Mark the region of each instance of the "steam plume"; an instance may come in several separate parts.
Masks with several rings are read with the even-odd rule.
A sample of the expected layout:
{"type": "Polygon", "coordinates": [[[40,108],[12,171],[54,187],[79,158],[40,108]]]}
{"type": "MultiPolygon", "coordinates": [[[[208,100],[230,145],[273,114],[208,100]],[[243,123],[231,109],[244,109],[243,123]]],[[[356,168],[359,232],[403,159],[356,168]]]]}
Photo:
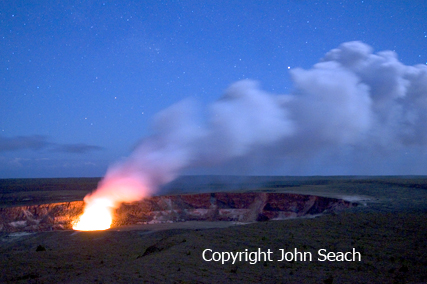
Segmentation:
{"type": "MultiPolygon", "coordinates": [[[[84,201],[102,197],[112,200],[115,206],[124,201],[135,201],[156,192],[160,186],[174,179],[184,170],[221,164],[228,161],[246,161],[261,154],[266,161],[281,161],[291,169],[306,161],[318,161],[322,168],[336,169],[344,167],[352,173],[363,173],[364,169],[372,170],[375,166],[400,160],[404,152],[418,157],[420,153],[425,154],[424,148],[427,144],[427,65],[406,66],[400,62],[393,51],[373,53],[371,47],[361,42],[347,42],[327,53],[323,59],[309,70],[295,69],[290,71],[294,85],[292,93],[285,95],[274,95],[261,90],[257,82],[246,80],[236,82],[228,88],[222,98],[208,107],[208,117],[203,117],[195,101],[187,100],[170,107],[157,115],[154,122],[154,134],[142,141],[128,159],[111,167],[97,190],[84,201]]],[[[416,162],[412,167],[414,174],[422,168],[416,162]]]]}

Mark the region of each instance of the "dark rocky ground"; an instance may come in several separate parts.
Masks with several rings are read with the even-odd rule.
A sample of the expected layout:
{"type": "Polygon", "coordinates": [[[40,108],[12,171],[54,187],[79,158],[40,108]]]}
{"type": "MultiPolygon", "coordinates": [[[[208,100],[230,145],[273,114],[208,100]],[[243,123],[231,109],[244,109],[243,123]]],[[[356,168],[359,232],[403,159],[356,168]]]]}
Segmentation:
{"type": "MultiPolygon", "coordinates": [[[[229,223],[211,224],[207,222],[192,223],[127,226],[98,232],[76,232],[69,230],[29,233],[24,232],[1,234],[0,242],[0,282],[13,283],[232,283],[427,283],[427,183],[425,178],[406,177],[352,178],[273,178],[260,184],[255,188],[245,188],[245,182],[250,185],[255,182],[246,180],[233,189],[237,191],[255,190],[274,192],[294,192],[360,200],[361,206],[338,213],[326,214],[316,218],[260,222],[237,226],[229,223]],[[202,251],[208,248],[220,252],[254,251],[258,249],[274,251],[273,261],[261,261],[252,265],[247,262],[227,263],[207,262],[202,259],[202,251]],[[353,248],[362,254],[361,262],[317,261],[317,253],[319,249],[335,252],[350,252],[353,248]],[[280,249],[313,253],[314,261],[278,261],[280,249]]],[[[68,186],[65,192],[61,188],[43,187],[43,183],[38,182],[38,189],[31,191],[27,182],[21,192],[12,190],[1,181],[3,207],[10,206],[11,194],[18,199],[31,198],[32,194],[40,199],[53,197],[52,201],[57,203],[62,193],[70,198],[76,190],[81,196],[83,191],[78,185],[68,186]]],[[[211,187],[218,189],[218,183],[211,187]]],[[[182,192],[178,185],[176,191],[182,192]]],[[[202,186],[207,193],[206,186],[202,186]]]]}

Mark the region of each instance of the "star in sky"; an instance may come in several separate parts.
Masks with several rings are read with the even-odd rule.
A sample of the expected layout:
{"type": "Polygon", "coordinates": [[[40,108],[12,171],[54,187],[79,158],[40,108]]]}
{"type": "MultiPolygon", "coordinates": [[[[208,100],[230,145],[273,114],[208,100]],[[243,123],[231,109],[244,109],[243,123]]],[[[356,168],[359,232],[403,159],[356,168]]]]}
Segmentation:
{"type": "MultiPolygon", "coordinates": [[[[291,73],[297,68],[309,69],[322,60],[327,53],[344,42],[357,41],[366,43],[376,51],[392,50],[398,54],[398,60],[408,66],[427,63],[425,21],[426,1],[399,2],[391,1],[338,1],[322,2],[304,1],[270,2],[250,1],[231,3],[227,1],[201,2],[186,1],[64,2],[45,4],[7,0],[0,3],[0,107],[0,136],[2,143],[0,149],[0,178],[33,177],[102,176],[110,165],[130,155],[138,141],[153,134],[152,124],[158,113],[176,103],[189,98],[199,102],[202,117],[209,117],[209,105],[219,99],[230,85],[242,79],[252,79],[260,82],[262,90],[278,95],[294,93],[295,85],[291,73]],[[42,142],[51,146],[34,149],[31,145],[10,150],[10,141],[32,141],[36,137],[44,137],[42,142]],[[67,151],[67,149],[85,149],[85,151],[67,151]]],[[[317,172],[301,169],[301,174],[317,172]]],[[[287,174],[285,168],[278,174],[287,174]]]]}

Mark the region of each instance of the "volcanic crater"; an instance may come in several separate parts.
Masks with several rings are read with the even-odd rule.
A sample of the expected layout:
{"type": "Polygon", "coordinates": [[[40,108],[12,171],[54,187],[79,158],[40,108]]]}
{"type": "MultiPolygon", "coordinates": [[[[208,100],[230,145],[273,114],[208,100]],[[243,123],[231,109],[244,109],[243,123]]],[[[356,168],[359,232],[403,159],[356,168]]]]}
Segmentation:
{"type": "MultiPolygon", "coordinates": [[[[118,208],[113,211],[113,228],[125,225],[167,223],[190,221],[231,221],[244,223],[257,221],[278,220],[321,214],[321,213],[337,211],[356,206],[358,204],[346,200],[319,196],[288,193],[251,192],[239,193],[216,192],[216,193],[185,194],[158,196],[146,198],[138,202],[124,203],[118,208]]],[[[83,213],[84,201],[66,202],[4,208],[0,208],[0,232],[11,232],[65,230],[72,229],[73,222],[83,213]]]]}

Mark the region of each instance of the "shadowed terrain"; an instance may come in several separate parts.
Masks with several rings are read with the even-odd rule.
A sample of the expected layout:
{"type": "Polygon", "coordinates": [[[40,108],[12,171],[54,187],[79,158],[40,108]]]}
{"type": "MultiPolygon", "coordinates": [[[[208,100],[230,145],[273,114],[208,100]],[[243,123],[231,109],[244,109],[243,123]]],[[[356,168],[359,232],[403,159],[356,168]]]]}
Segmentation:
{"type": "MultiPolygon", "coordinates": [[[[336,178],[331,177],[287,178],[278,177],[275,182],[273,178],[259,182],[260,178],[246,179],[225,188],[228,192],[233,186],[235,192],[296,192],[358,201],[359,205],[337,214],[331,213],[308,219],[273,220],[242,225],[231,222],[199,222],[195,221],[169,224],[146,224],[117,227],[106,231],[90,232],[77,232],[70,230],[46,232],[21,232],[0,234],[0,282],[13,283],[137,283],[143,282],[156,283],[168,282],[217,283],[414,283],[427,282],[427,244],[425,240],[427,228],[427,194],[425,179],[420,177],[336,178]],[[206,248],[219,252],[255,251],[271,249],[274,253],[274,261],[261,261],[254,264],[238,260],[235,264],[203,261],[202,254],[206,248]],[[311,252],[315,257],[321,248],[331,252],[346,252],[354,249],[361,253],[363,259],[354,262],[320,261],[315,258],[311,261],[278,261],[281,250],[311,252]],[[256,179],[259,183],[255,188],[244,184],[255,184],[256,179]]],[[[180,179],[174,193],[184,193],[185,184],[190,182],[180,179]]],[[[197,186],[204,192],[209,192],[209,185],[195,185],[186,192],[194,192],[197,186]]],[[[217,193],[219,184],[226,181],[213,178],[211,185],[217,193]]],[[[78,186],[74,189],[68,187],[66,195],[81,191],[78,186]]],[[[54,196],[60,197],[61,189],[56,189],[54,196]]],[[[17,193],[23,198],[25,190],[17,193]]],[[[163,190],[170,193],[174,190],[167,188],[163,190]]],[[[29,197],[33,191],[27,190],[29,197]]]]}

